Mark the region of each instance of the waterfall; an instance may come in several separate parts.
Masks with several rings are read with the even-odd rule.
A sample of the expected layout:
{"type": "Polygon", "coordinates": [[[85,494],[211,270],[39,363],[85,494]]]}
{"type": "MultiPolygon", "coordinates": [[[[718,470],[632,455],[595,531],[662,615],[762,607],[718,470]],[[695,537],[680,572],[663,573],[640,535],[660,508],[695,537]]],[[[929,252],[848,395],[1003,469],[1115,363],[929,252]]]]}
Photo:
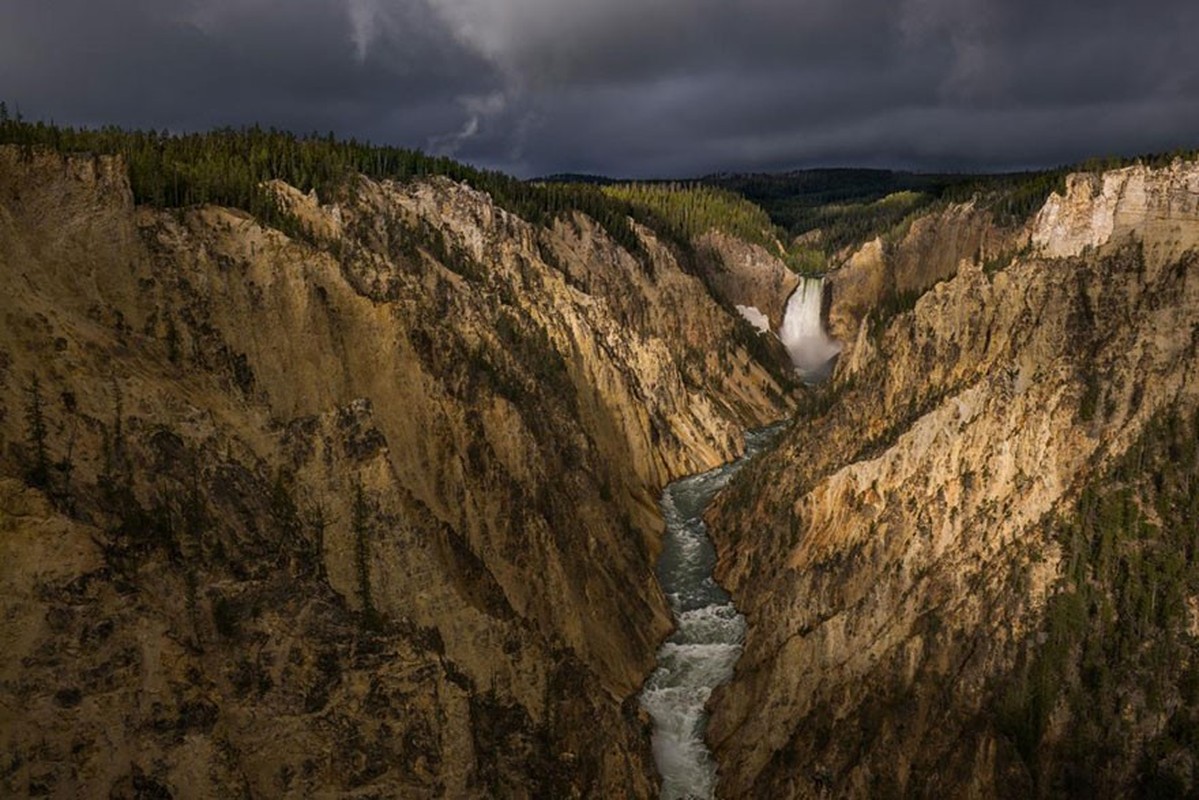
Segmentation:
{"type": "Polygon", "coordinates": [[[831,370],[834,358],[840,353],[841,345],[826,335],[821,320],[824,278],[801,278],[800,282],[788,301],[779,337],[790,356],[793,364],[806,382],[816,382],[826,377],[831,370]]]}

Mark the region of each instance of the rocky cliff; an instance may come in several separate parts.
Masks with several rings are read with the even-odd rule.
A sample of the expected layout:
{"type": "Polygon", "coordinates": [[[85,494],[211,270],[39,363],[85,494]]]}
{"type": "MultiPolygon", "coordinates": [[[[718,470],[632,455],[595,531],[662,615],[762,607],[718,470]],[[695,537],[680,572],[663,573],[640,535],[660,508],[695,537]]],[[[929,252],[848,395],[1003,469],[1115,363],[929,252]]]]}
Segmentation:
{"type": "Polygon", "coordinates": [[[746,323],[725,311],[651,230],[639,230],[644,252],[633,256],[582,214],[538,227],[496,207],[487,195],[439,177],[401,184],[357,179],[323,202],[278,183],[271,189],[297,225],[291,237],[240,211],[211,205],[161,211],[134,205],[122,160],[0,147],[0,534],[2,787],[10,795],[146,797],[315,796],[650,796],[656,791],[647,727],[634,699],[670,620],[651,571],[661,523],[655,501],[664,482],[735,456],[743,429],[781,416],[790,402],[774,377],[745,350],[746,323]]]}
{"type": "Polygon", "coordinates": [[[781,260],[767,252],[761,245],[742,241],[731,235],[714,229],[701,237],[698,243],[702,253],[708,257],[705,261],[707,280],[715,295],[729,305],[755,308],[764,315],[772,332],[781,329],[788,299],[800,282],[800,277],[789,269],[781,260]]]}
{"type": "Polygon", "coordinates": [[[736,676],[715,698],[710,737],[721,765],[721,797],[1116,795],[1195,786],[1195,610],[1199,601],[1190,511],[1195,436],[1189,422],[1199,397],[1199,259],[1192,248],[1199,233],[1199,165],[1181,162],[1157,171],[1142,167],[1073,178],[1012,241],[1032,246],[997,261],[976,257],[981,228],[959,228],[953,257],[933,269],[942,280],[877,332],[858,324],[871,310],[845,301],[868,265],[849,265],[850,275],[833,276],[831,319],[854,338],[829,387],[803,407],[777,449],[746,468],[709,517],[720,554],[719,573],[748,620],[749,634],[736,676]]]}
{"type": "Polygon", "coordinates": [[[1193,162],[1177,160],[1167,167],[1155,169],[1139,165],[1097,174],[1081,173],[1069,176],[1065,195],[1053,194],[1033,222],[1030,240],[1040,253],[1053,257],[1079,256],[1131,238],[1144,243],[1146,261],[1155,267],[1177,261],[1198,245],[1196,221],[1199,217],[1199,173],[1193,162]]]}
{"type": "Polygon", "coordinates": [[[850,345],[856,340],[862,322],[871,311],[884,313],[907,305],[931,286],[956,274],[961,263],[966,260],[984,264],[1008,260],[1028,243],[1029,232],[1019,226],[1006,228],[996,224],[991,213],[973,202],[951,204],[940,210],[922,215],[884,237],[875,237],[834,263],[828,281],[829,305],[827,317],[828,330],[833,337],[850,345]]]}

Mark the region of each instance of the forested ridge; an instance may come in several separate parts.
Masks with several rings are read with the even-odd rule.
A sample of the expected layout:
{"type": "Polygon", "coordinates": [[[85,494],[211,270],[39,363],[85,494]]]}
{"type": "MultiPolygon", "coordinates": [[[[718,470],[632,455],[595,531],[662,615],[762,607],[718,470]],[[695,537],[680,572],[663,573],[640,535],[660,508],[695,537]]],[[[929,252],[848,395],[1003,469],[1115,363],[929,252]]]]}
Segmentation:
{"type": "Polygon", "coordinates": [[[692,241],[714,229],[722,231],[748,242],[757,244],[782,260],[794,271],[801,273],[818,273],[824,271],[825,261],[821,254],[800,243],[786,244],[789,238],[787,232],[777,226],[765,210],[736,192],[698,182],[674,182],[651,181],[604,184],[603,191],[608,196],[628,203],[640,213],[650,215],[668,229],[673,240],[692,241]]]}
{"type": "Polygon", "coordinates": [[[992,212],[998,225],[1018,225],[1042,206],[1049,193],[1064,190],[1065,176],[1074,171],[1099,171],[1139,163],[1160,167],[1184,152],[1128,158],[1110,157],[1048,170],[995,174],[918,173],[869,169],[815,169],[773,174],[719,174],[687,182],[650,181],[618,182],[592,176],[563,175],[530,182],[417,150],[311,133],[304,135],[257,126],[189,133],[131,130],[116,127],[74,128],[13,117],[0,102],[0,144],[50,148],[58,152],[120,155],[127,161],[135,201],[163,209],[208,203],[240,208],[293,235],[305,233],[289,215],[281,211],[263,184],[275,178],[329,202],[351,187],[354,174],[378,180],[404,181],[439,175],[489,193],[498,206],[540,226],[577,211],[594,219],[622,246],[644,261],[646,254],[633,222],[643,224],[676,248],[685,262],[691,261],[693,239],[715,228],[764,247],[799,272],[822,272],[828,256],[899,227],[916,216],[950,203],[971,201],[992,212]]]}
{"type": "Polygon", "coordinates": [[[109,127],[94,129],[61,126],[12,117],[0,103],[0,144],[18,145],[29,150],[42,146],[59,152],[121,155],[128,165],[134,201],[163,209],[209,203],[242,209],[271,224],[296,234],[294,222],[279,210],[263,182],[279,179],[305,192],[314,190],[324,203],[350,187],[350,179],[358,173],[373,179],[402,181],[440,175],[489,193],[499,206],[535,224],[545,224],[576,211],[595,219],[614,239],[633,254],[644,257],[643,246],[631,222],[633,218],[668,235],[670,231],[646,210],[605,194],[596,186],[572,183],[530,183],[497,171],[478,169],[446,157],[432,156],[417,150],[316,134],[302,135],[256,126],[180,134],[109,127]]]}
{"type": "Polygon", "coordinates": [[[654,210],[674,229],[676,235],[693,239],[716,227],[773,251],[779,248],[775,226],[764,210],[731,191],[695,183],[671,182],[667,183],[647,182],[638,183],[630,182],[604,186],[603,191],[607,196],[629,204],[654,210]]]}

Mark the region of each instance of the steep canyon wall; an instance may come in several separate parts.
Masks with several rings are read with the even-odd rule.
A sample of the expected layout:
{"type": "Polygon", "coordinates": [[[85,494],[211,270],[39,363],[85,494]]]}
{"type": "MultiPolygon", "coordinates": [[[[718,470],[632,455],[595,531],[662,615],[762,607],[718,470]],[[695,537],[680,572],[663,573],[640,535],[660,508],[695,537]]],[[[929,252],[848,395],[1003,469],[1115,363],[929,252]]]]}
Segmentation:
{"type": "Polygon", "coordinates": [[[358,179],[325,206],[281,183],[272,188],[306,233],[293,239],[240,211],[210,205],[163,211],[134,205],[122,160],[0,148],[0,521],[2,630],[0,784],[10,794],[145,796],[651,796],[656,791],[647,725],[634,699],[670,619],[651,571],[662,521],[655,502],[665,481],[733,458],[743,429],[783,416],[791,402],[773,377],[741,347],[743,321],[727,313],[647,229],[636,258],[581,214],[538,228],[496,207],[487,195],[440,177],[402,184],[358,179]]]}
{"type": "Polygon", "coordinates": [[[875,333],[859,323],[872,311],[843,290],[868,271],[852,263],[834,285],[830,318],[851,341],[830,387],[801,410],[779,448],[746,469],[709,517],[723,579],[750,623],[746,649],[733,682],[717,694],[710,736],[721,764],[722,797],[1119,795],[1143,790],[1168,770],[1171,787],[1194,785],[1186,742],[1195,699],[1186,687],[1193,667],[1196,591],[1191,578],[1105,579],[1104,557],[1134,573],[1146,559],[1162,559],[1176,575],[1188,574],[1189,544],[1166,553],[1168,534],[1194,524],[1184,508],[1137,498],[1168,497],[1170,461],[1189,465],[1195,442],[1186,425],[1199,399],[1199,258],[1193,248],[1199,231],[1199,165],[1179,162],[1160,171],[1138,166],[1099,176],[1077,176],[1023,229],[1002,235],[1021,248],[993,264],[977,256],[981,227],[969,221],[955,234],[954,262],[930,266],[939,282],[875,333]],[[1105,646],[1139,629],[1140,651],[1103,656],[1105,646]],[[1115,496],[1123,497],[1114,527],[1087,515],[1115,496]],[[1169,457],[1154,461],[1155,443],[1177,427],[1169,457]],[[1142,588],[1158,600],[1127,600],[1142,588]],[[1159,651],[1170,659],[1147,671],[1159,651]],[[1086,705],[1113,710],[1103,718],[1086,705]]]}

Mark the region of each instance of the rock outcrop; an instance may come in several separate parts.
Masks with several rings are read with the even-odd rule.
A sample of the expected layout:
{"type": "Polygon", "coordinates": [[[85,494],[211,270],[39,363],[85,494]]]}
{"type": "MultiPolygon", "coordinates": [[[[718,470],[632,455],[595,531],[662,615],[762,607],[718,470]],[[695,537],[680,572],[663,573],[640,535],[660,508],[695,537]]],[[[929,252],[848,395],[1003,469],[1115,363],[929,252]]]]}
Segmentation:
{"type": "Polygon", "coordinates": [[[760,244],[748,243],[721,231],[713,230],[699,239],[698,246],[702,254],[708,255],[706,267],[708,282],[712,287],[713,293],[730,305],[755,308],[766,317],[770,331],[777,331],[781,328],[788,299],[801,279],[779,259],[769,253],[760,244]]]}
{"type": "Polygon", "coordinates": [[[1199,168],[1195,162],[1177,160],[1168,167],[1157,169],[1137,165],[1100,174],[1080,173],[1068,176],[1066,195],[1053,194],[1033,222],[1031,244],[1049,258],[1076,256],[1133,237],[1144,243],[1146,260],[1153,266],[1174,262],[1199,244],[1199,168]]]}
{"type": "Polygon", "coordinates": [[[538,228],[496,207],[487,195],[440,178],[402,184],[357,179],[331,204],[277,183],[273,189],[305,234],[293,239],[238,210],[207,205],[165,212],[134,205],[122,160],[0,148],[0,545],[3,792],[60,796],[651,796],[656,791],[647,724],[634,699],[670,621],[652,570],[661,522],[655,501],[666,480],[723,462],[739,452],[741,430],[783,415],[790,400],[738,341],[740,326],[646,229],[643,256],[634,258],[583,215],[538,228]]]}

